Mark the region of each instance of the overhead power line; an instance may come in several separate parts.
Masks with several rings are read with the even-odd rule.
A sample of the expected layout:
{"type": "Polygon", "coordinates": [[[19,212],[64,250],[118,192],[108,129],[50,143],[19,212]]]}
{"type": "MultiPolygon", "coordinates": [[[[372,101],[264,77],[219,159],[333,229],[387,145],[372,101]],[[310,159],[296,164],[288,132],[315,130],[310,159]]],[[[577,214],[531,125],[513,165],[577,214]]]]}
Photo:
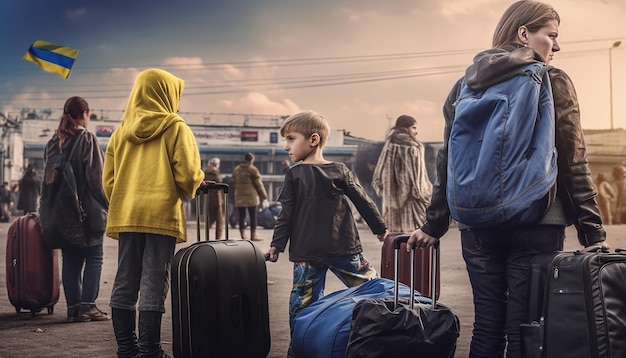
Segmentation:
{"type": "MultiPolygon", "coordinates": [[[[358,72],[345,72],[345,66],[338,68],[332,68],[333,65],[355,64],[365,62],[404,61],[404,65],[412,59],[435,57],[449,57],[477,53],[481,49],[462,49],[460,50],[423,51],[401,53],[303,58],[265,59],[244,61],[214,62],[201,64],[171,65],[152,65],[117,67],[84,67],[79,69],[81,75],[86,76],[90,74],[104,73],[115,68],[121,71],[135,71],[150,67],[159,67],[177,72],[182,71],[194,71],[194,79],[202,81],[202,85],[188,79],[184,96],[242,93],[254,91],[271,91],[345,85],[415,78],[456,73],[461,74],[469,63],[445,66],[436,66],[417,68],[400,68],[389,70],[358,72]],[[278,73],[281,68],[306,67],[315,67],[310,71],[299,69],[299,73],[317,72],[322,74],[306,75],[253,77],[248,76],[238,79],[221,80],[209,72],[223,70],[227,65],[239,69],[271,68],[278,73]]],[[[44,101],[37,98],[43,93],[55,93],[47,96],[45,100],[65,100],[65,94],[78,92],[88,94],[94,99],[127,98],[132,86],[132,79],[128,79],[110,84],[97,83],[89,85],[66,83],[49,87],[39,85],[29,90],[25,90],[19,86],[0,91],[0,95],[13,96],[18,94],[33,95],[29,101],[44,101]]],[[[559,52],[556,59],[569,59],[584,54],[595,53],[602,49],[596,48],[559,52]]],[[[589,43],[609,42],[615,39],[592,39],[564,42],[561,46],[589,43]]],[[[382,64],[376,68],[391,68],[389,64],[382,64]]],[[[20,77],[23,75],[16,74],[11,77],[20,77]]]]}

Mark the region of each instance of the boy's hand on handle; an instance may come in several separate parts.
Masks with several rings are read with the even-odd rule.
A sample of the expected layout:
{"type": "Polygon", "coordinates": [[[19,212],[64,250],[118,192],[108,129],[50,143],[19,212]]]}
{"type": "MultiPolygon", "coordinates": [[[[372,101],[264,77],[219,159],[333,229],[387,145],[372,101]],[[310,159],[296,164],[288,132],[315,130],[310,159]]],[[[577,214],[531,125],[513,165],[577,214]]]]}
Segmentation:
{"type": "Polygon", "coordinates": [[[414,247],[417,248],[427,248],[435,244],[438,240],[438,239],[427,234],[420,229],[418,229],[412,233],[409,238],[406,247],[407,251],[411,251],[414,247]]]}
{"type": "Polygon", "coordinates": [[[279,250],[275,247],[272,246],[264,256],[266,261],[275,262],[278,260],[279,254],[279,250]]]}

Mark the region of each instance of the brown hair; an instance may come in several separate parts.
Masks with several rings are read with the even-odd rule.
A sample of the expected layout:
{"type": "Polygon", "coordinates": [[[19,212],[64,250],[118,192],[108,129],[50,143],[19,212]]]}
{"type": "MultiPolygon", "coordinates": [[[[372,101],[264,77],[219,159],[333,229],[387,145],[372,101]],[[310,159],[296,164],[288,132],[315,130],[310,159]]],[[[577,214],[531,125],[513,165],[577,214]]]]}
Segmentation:
{"type": "Polygon", "coordinates": [[[81,97],[75,96],[66,100],[63,111],[63,116],[62,114],[57,132],[60,140],[59,144],[61,147],[64,140],[74,135],[77,131],[77,127],[86,125],[83,114],[85,111],[89,112],[89,107],[87,101],[81,97]]]}
{"type": "Polygon", "coordinates": [[[280,133],[283,137],[289,132],[296,132],[302,134],[308,139],[312,134],[317,133],[320,138],[320,148],[323,148],[328,138],[330,131],[330,127],[322,115],[312,111],[304,111],[299,113],[298,113],[291,116],[286,119],[281,126],[280,133]]]}
{"type": "Polygon", "coordinates": [[[414,117],[407,115],[402,115],[397,118],[394,128],[407,128],[411,127],[416,124],[417,124],[417,122],[414,117]]]}
{"type": "Polygon", "coordinates": [[[514,3],[504,12],[497,25],[493,35],[492,46],[499,49],[505,45],[518,42],[518,29],[524,25],[530,33],[535,33],[541,28],[547,25],[548,21],[556,20],[560,25],[560,17],[556,11],[552,6],[538,1],[528,0],[522,0],[514,3]]]}

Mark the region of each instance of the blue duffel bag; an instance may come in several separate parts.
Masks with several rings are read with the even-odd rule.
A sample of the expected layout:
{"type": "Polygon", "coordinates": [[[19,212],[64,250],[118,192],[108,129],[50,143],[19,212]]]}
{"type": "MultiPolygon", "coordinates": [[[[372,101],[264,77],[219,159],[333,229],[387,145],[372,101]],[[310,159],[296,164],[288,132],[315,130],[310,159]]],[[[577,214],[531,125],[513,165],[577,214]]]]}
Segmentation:
{"type": "MultiPolygon", "coordinates": [[[[366,282],[360,285],[334,292],[320,299],[304,309],[295,317],[291,343],[291,347],[296,357],[301,358],[344,358],[350,334],[350,329],[353,309],[358,301],[367,298],[378,298],[389,297],[394,298],[394,280],[378,278],[366,282]]],[[[399,297],[409,298],[411,290],[405,285],[401,284],[399,288],[399,297]]],[[[416,300],[423,303],[430,303],[431,299],[421,296],[420,297],[416,291],[416,300]]]]}

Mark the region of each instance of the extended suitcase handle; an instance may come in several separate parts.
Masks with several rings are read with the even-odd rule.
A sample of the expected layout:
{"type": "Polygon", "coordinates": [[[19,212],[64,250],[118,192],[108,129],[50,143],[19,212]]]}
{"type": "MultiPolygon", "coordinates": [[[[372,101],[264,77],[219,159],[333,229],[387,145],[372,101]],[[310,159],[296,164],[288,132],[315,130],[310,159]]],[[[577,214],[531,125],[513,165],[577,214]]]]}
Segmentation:
{"type": "MultiPolygon", "coordinates": [[[[407,243],[410,235],[400,235],[394,238],[395,261],[394,284],[394,309],[397,309],[399,298],[399,282],[400,260],[400,249],[402,243],[407,243]]],[[[411,291],[410,309],[414,309],[414,298],[415,276],[414,269],[416,261],[415,256],[415,250],[418,249],[414,247],[410,254],[411,261],[410,280],[410,293],[411,291]]],[[[437,276],[437,252],[439,249],[439,240],[432,246],[434,246],[431,270],[432,274],[432,283],[436,282],[437,276]]],[[[435,309],[436,305],[437,289],[436,284],[434,284],[430,294],[432,294],[431,301],[432,308],[435,309]]]]}
{"type": "Polygon", "coordinates": [[[211,190],[221,190],[225,193],[228,193],[229,189],[229,185],[225,183],[203,182],[197,190],[196,192],[196,196],[200,195],[201,194],[206,194],[211,190]]]}
{"type": "MultiPolygon", "coordinates": [[[[197,242],[201,242],[200,223],[200,214],[201,210],[199,196],[206,194],[211,190],[220,190],[224,192],[223,208],[223,212],[225,223],[225,239],[229,241],[229,235],[227,213],[227,194],[229,190],[229,185],[225,183],[218,183],[211,181],[209,182],[203,182],[200,186],[196,191],[196,214],[197,242]]],[[[205,212],[205,234],[207,238],[209,237],[208,212],[205,212]]]]}

